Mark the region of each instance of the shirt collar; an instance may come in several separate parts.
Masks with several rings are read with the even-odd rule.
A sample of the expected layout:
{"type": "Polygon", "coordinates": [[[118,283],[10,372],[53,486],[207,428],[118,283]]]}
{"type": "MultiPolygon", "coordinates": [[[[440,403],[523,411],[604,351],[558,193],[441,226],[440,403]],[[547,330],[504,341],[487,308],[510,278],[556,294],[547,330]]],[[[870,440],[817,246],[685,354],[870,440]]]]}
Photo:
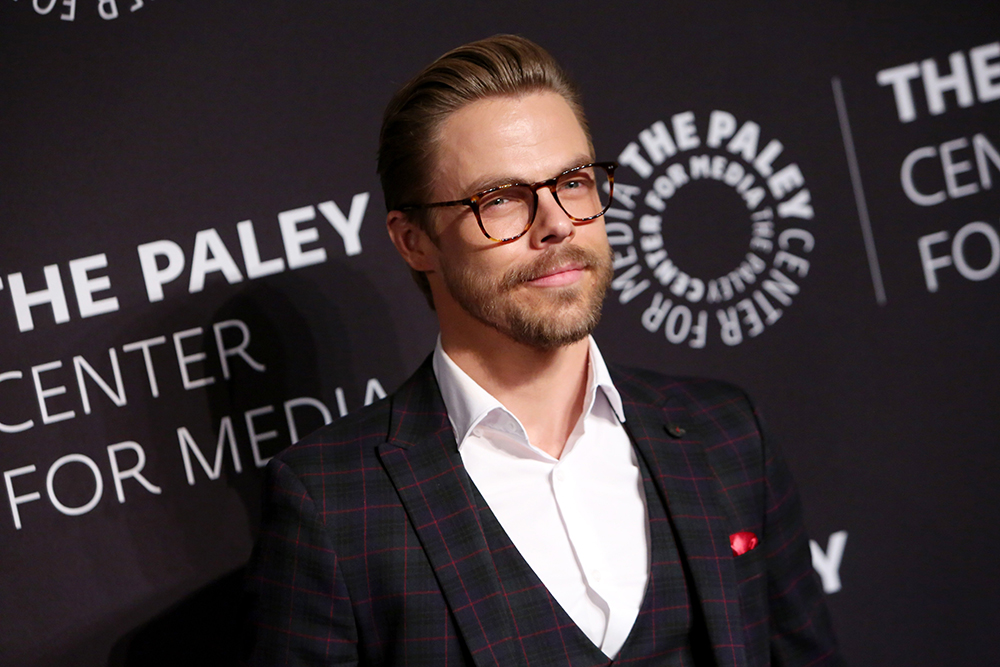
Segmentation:
{"type": "MultiPolygon", "coordinates": [[[[465,373],[444,351],[438,336],[432,360],[432,365],[459,448],[475,426],[496,409],[502,411],[517,419],[500,402],[465,373]]],[[[601,389],[620,423],[625,421],[622,400],[612,381],[610,374],[593,337],[589,337],[588,382],[586,405],[588,410],[592,410],[595,402],[597,389],[601,389]]]]}

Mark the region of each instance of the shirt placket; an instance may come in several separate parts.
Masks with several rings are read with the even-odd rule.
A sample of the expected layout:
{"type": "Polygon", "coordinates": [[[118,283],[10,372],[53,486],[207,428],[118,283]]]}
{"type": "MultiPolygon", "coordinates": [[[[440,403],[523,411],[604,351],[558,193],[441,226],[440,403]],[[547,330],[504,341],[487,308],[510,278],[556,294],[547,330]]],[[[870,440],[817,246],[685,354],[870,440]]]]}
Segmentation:
{"type": "MultiPolygon", "coordinates": [[[[580,459],[578,450],[567,455],[555,465],[552,474],[553,493],[576,556],[580,564],[587,587],[604,602],[604,607],[610,609],[610,599],[607,588],[609,581],[606,563],[602,556],[603,550],[598,543],[600,536],[592,520],[583,509],[585,503],[581,502],[583,495],[591,492],[585,472],[580,466],[574,464],[580,459]]],[[[605,631],[609,618],[605,617],[605,631]]]]}

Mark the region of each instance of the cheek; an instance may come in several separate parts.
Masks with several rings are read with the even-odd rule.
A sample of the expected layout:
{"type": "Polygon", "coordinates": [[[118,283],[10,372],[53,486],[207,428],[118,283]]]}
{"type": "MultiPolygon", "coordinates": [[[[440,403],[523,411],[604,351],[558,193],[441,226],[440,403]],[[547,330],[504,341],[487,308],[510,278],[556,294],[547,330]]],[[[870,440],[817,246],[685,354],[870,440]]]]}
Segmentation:
{"type": "Polygon", "coordinates": [[[457,260],[461,257],[469,255],[479,255],[490,248],[493,243],[484,237],[474,216],[469,211],[467,215],[451,216],[437,220],[435,228],[437,245],[445,256],[457,260]]]}
{"type": "Polygon", "coordinates": [[[472,280],[483,285],[496,285],[500,282],[511,267],[509,263],[500,261],[498,257],[494,256],[490,253],[480,252],[478,253],[469,253],[453,260],[452,266],[459,269],[472,280]]]}
{"type": "Polygon", "coordinates": [[[606,227],[602,218],[592,223],[583,225],[578,227],[578,231],[582,231],[583,235],[595,242],[607,244],[607,236],[606,227]]]}
{"type": "Polygon", "coordinates": [[[454,266],[474,267],[485,274],[491,274],[505,271],[523,260],[516,243],[508,244],[498,244],[484,237],[474,220],[464,220],[462,225],[449,227],[438,237],[438,249],[441,256],[441,262],[454,266]]]}

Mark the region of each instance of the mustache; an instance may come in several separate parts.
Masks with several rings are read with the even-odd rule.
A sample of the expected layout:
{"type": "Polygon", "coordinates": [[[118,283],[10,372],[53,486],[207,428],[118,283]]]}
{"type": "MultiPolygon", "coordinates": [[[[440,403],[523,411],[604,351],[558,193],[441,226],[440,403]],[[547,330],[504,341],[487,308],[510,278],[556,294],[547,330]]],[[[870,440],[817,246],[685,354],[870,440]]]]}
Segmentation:
{"type": "Polygon", "coordinates": [[[606,256],[592,249],[571,245],[560,247],[554,247],[536,259],[527,264],[509,270],[503,277],[498,287],[503,290],[509,290],[519,285],[536,279],[549,274],[563,266],[570,264],[575,264],[586,270],[595,270],[610,262],[610,247],[606,256]]]}

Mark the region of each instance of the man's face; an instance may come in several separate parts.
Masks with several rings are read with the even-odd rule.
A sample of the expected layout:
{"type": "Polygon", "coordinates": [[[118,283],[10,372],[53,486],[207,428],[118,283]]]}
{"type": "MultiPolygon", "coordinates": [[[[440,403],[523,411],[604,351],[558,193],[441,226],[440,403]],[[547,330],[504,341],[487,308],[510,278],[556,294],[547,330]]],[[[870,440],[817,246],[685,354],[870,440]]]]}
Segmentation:
{"type": "MultiPolygon", "coordinates": [[[[502,244],[485,239],[469,206],[437,210],[434,221],[439,270],[429,275],[443,329],[448,324],[467,327],[485,324],[519,342],[541,349],[552,349],[585,338],[597,324],[604,296],[613,275],[603,218],[576,226],[556,203],[547,187],[538,190],[538,206],[532,227],[520,239],[502,244]]],[[[543,92],[517,98],[501,97],[479,101],[462,108],[447,119],[440,129],[433,191],[435,201],[464,198],[495,185],[512,182],[530,183],[549,179],[567,169],[592,161],[589,143],[570,106],[557,93],[543,92]]]]}

